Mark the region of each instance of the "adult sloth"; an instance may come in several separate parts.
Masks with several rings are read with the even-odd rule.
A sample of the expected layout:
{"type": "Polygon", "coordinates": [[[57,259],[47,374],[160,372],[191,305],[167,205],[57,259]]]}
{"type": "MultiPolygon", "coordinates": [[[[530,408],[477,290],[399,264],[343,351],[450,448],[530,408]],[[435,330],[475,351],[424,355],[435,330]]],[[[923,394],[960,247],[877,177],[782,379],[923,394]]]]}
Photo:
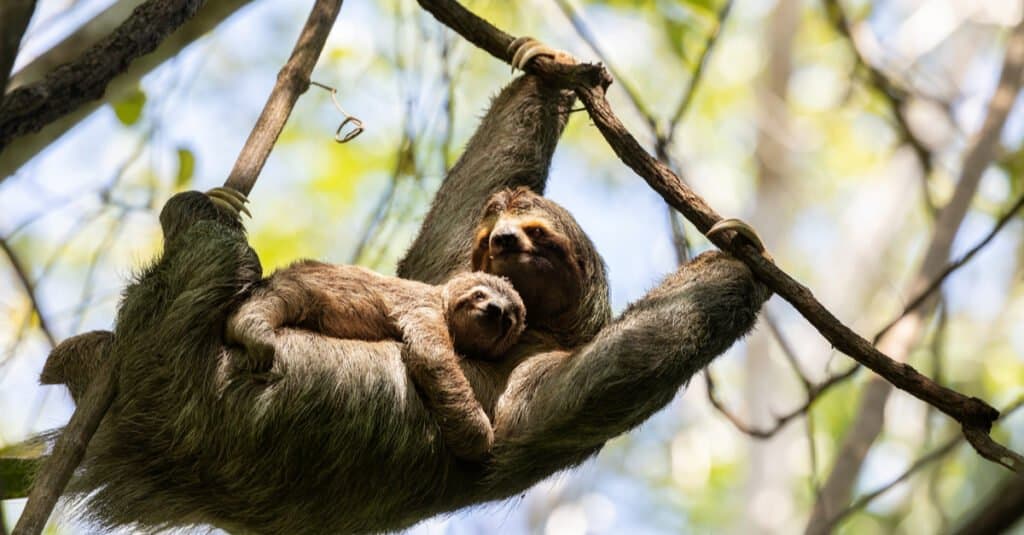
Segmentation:
{"type": "Polygon", "coordinates": [[[483,462],[461,462],[444,446],[436,426],[402,366],[399,343],[338,340],[301,330],[286,331],[277,350],[273,382],[233,370],[242,350],[224,345],[224,320],[261,274],[235,213],[197,192],[182,193],[169,200],[161,215],[166,241],[162,258],[127,289],[114,333],[87,333],[57,347],[44,372],[44,382],[82,382],[95,362],[82,354],[113,355],[120,359],[118,397],[91,443],[80,473],[69,488],[93,520],[106,527],[128,526],[149,530],[207,523],[234,532],[289,533],[373,532],[400,529],[439,513],[518,494],[546,476],[575,465],[597,452],[605,441],[637,425],[671,400],[680,386],[751,327],[768,292],[740,262],[720,253],[705,254],[684,266],[610,323],[604,264],[583,232],[565,210],[541,197],[551,158],[574,98],[528,74],[513,81],[498,96],[438,193],[420,233],[399,269],[399,275],[435,284],[474,266],[508,276],[526,301],[528,331],[501,362],[462,360],[463,369],[496,427],[493,454],[483,462]]]}

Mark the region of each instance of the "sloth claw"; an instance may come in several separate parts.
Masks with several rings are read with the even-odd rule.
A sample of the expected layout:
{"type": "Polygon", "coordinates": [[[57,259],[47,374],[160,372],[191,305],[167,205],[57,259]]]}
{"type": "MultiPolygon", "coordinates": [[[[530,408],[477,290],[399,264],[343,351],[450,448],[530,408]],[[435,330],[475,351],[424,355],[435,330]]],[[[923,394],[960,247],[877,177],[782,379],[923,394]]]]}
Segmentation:
{"type": "Polygon", "coordinates": [[[575,60],[566,52],[552,48],[532,37],[524,36],[515,39],[508,47],[508,52],[512,54],[511,66],[513,72],[517,69],[524,70],[531,60],[540,56],[544,56],[556,59],[563,60],[568,63],[575,63],[575,60]]]}
{"type": "Polygon", "coordinates": [[[246,196],[240,192],[232,188],[224,187],[217,187],[207,191],[206,194],[211,201],[220,208],[233,214],[234,216],[239,217],[241,212],[252,218],[252,214],[245,205],[249,202],[246,196]]]}
{"type": "Polygon", "coordinates": [[[768,253],[762,240],[755,230],[750,225],[739,219],[735,218],[725,218],[714,224],[706,233],[707,238],[725,231],[733,231],[748,241],[769,261],[773,261],[772,257],[768,253]]]}

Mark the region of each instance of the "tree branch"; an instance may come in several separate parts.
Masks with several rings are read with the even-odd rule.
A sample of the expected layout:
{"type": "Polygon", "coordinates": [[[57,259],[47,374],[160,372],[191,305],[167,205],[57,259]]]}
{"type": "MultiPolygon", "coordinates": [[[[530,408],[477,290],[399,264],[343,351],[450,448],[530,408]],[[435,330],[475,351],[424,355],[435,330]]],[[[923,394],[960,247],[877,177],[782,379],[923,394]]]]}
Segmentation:
{"type": "Polygon", "coordinates": [[[297,99],[309,86],[310,76],[342,5],[342,0],[318,0],[311,12],[287,62],[278,74],[277,81],[258,120],[237,159],[225,185],[246,194],[250,192],[292,110],[297,99]]]}
{"type": "Polygon", "coordinates": [[[23,36],[37,4],[35,0],[5,0],[0,6],[0,21],[4,21],[0,31],[0,103],[2,103],[4,94],[23,36]]]}
{"type": "Polygon", "coordinates": [[[47,124],[69,113],[85,102],[101,98],[109,82],[116,76],[126,70],[133,60],[154,50],[166,37],[190,18],[204,4],[205,0],[149,0],[134,11],[131,17],[112,34],[85,52],[77,59],[56,69],[40,82],[16,89],[7,95],[0,107],[0,152],[15,137],[37,131],[47,124]]]}
{"type": "Polygon", "coordinates": [[[85,51],[116,30],[144,0],[122,0],[115,3],[79,27],[75,31],[24,66],[11,76],[7,90],[8,92],[20,87],[40,81],[49,73],[62,65],[73,61],[85,51]]]}
{"type": "MultiPolygon", "coordinates": [[[[937,384],[908,365],[892,360],[835,318],[814,296],[811,291],[790,277],[745,240],[717,234],[711,239],[715,244],[746,263],[757,276],[776,293],[788,301],[835,347],[871,369],[893,384],[932,405],[961,423],[965,430],[977,430],[984,434],[987,445],[995,445],[1005,454],[1015,455],[991,441],[987,434],[999,412],[980,399],[969,397],[937,384]]],[[[616,116],[605,99],[604,90],[611,81],[610,76],[600,65],[584,64],[564,66],[542,57],[531,63],[528,70],[556,84],[574,89],[588,111],[592,120],[619,158],[639,175],[671,205],[677,209],[701,231],[705,232],[721,218],[707,203],[687,186],[673,173],[644,150],[616,116]]],[[[512,38],[470,12],[453,0],[419,0],[420,5],[442,22],[494,56],[507,62],[509,58],[506,49],[512,38]]]]}
{"type": "MultiPolygon", "coordinates": [[[[309,77],[341,8],[343,0],[317,0],[314,5],[290,57],[281,72],[265,107],[242,151],[232,173],[225,185],[247,194],[251,191],[260,170],[289,115],[298,96],[308,85],[309,77]]],[[[41,532],[56,502],[84,455],[89,442],[116,396],[117,385],[116,358],[107,358],[92,380],[81,403],[77,407],[69,422],[57,440],[52,454],[45,460],[30,492],[28,503],[12,535],[36,535],[41,532]]]]}
{"type": "Polygon", "coordinates": [[[39,474],[35,477],[26,505],[11,535],[37,535],[41,533],[60,495],[83,458],[89,441],[95,432],[116,395],[116,370],[113,359],[105,359],[88,388],[84,397],[56,442],[52,454],[43,460],[39,474]]]}
{"type": "MultiPolygon", "coordinates": [[[[805,387],[807,398],[804,403],[781,416],[775,416],[775,422],[769,427],[758,428],[744,422],[729,409],[717,396],[713,377],[707,372],[708,397],[713,407],[734,424],[738,430],[755,438],[764,439],[772,437],[794,418],[808,411],[818,398],[825,394],[828,390],[852,377],[862,367],[858,364],[837,374],[832,375],[819,384],[811,384],[803,373],[798,370],[796,374],[805,387]]],[[[899,315],[875,334],[871,343],[876,344],[891,328],[929,299],[949,276],[964,266],[994,238],[1013,218],[1024,206],[1024,193],[1004,213],[986,236],[977,243],[966,253],[955,261],[949,263],[941,273],[920,293],[910,300],[899,315]]],[[[791,357],[792,349],[788,348],[781,334],[770,317],[766,316],[766,322],[783,348],[785,354],[796,368],[795,359],[791,357]]]]}
{"type": "MultiPolygon", "coordinates": [[[[115,101],[136,88],[141,78],[209,31],[251,0],[219,0],[205,4],[195,16],[166,38],[155,51],[138,58],[123,72],[112,79],[106,87],[103,100],[92,100],[83,103],[66,115],[49,123],[37,132],[14,137],[4,149],[0,150],[0,182],[15,172],[18,168],[95,111],[106,102],[115,101]]],[[[15,74],[10,81],[11,89],[38,82],[49,72],[79,56],[83,50],[90,48],[124,22],[132,9],[124,7],[133,3],[140,4],[140,0],[124,0],[116,3],[83,25],[71,35],[15,74]]]]}

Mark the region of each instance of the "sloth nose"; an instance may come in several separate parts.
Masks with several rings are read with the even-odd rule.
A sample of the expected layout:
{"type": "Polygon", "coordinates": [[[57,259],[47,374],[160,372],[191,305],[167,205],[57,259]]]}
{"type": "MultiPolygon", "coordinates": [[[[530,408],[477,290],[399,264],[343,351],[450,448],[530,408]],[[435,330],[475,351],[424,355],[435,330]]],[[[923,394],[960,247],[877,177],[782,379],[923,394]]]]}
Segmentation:
{"type": "Polygon", "coordinates": [[[488,303],[485,309],[485,314],[489,317],[495,317],[499,316],[503,313],[503,309],[498,305],[492,302],[493,303],[488,303]]]}
{"type": "Polygon", "coordinates": [[[515,323],[515,319],[510,315],[504,315],[501,319],[501,332],[506,333],[511,330],[515,323]]]}
{"type": "Polygon", "coordinates": [[[500,252],[519,249],[519,240],[518,236],[514,230],[509,229],[509,230],[498,231],[492,234],[490,238],[490,246],[493,252],[500,252]]]}

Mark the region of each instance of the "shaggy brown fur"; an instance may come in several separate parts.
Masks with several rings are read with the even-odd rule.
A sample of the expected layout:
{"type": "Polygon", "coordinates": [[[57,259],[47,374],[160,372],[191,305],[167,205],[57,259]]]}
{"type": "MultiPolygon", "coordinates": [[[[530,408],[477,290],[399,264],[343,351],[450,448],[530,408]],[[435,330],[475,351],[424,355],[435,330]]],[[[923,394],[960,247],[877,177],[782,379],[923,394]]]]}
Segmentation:
{"type": "MultiPolygon", "coordinates": [[[[272,371],[281,377],[270,384],[230,370],[245,354],[224,344],[225,319],[259,279],[259,265],[236,221],[222,217],[204,195],[186,192],[171,199],[163,210],[166,239],[163,257],[126,290],[108,354],[119,361],[119,394],[96,434],[70,490],[98,526],[148,530],[207,523],[237,533],[342,533],[398,530],[440,513],[517,495],[544,477],[578,464],[665,405],[693,375],[750,329],[768,292],[742,263],[720,253],[707,253],[682,267],[610,323],[604,269],[589,241],[574,241],[575,256],[596,269],[579,287],[580,301],[548,322],[534,320],[528,303],[528,328],[504,358],[494,362],[463,358],[459,364],[495,425],[495,446],[486,462],[461,461],[441,440],[442,434],[402,365],[402,343],[342,340],[299,329],[280,332],[272,371]],[[583,325],[572,346],[559,341],[559,325],[583,325]]],[[[551,156],[574,99],[527,74],[514,80],[497,96],[463,154],[441,186],[420,233],[400,267],[399,276],[436,285],[471,269],[475,232],[483,218],[485,201],[503,190],[523,185],[539,195],[544,189],[551,156]]],[[[562,236],[585,236],[573,219],[565,218],[562,236]]]]}
{"type": "Polygon", "coordinates": [[[445,442],[457,456],[467,459],[481,459],[493,445],[493,428],[458,364],[456,352],[476,358],[497,360],[517,341],[525,326],[525,309],[522,301],[509,282],[499,277],[480,272],[459,274],[440,287],[382,275],[361,267],[329,264],[305,260],[277,272],[228,319],[227,341],[245,345],[250,362],[245,364],[245,371],[256,373],[268,370],[272,367],[277,329],[288,326],[302,328],[333,337],[368,341],[397,340],[404,342],[403,359],[410,374],[434,412],[445,442]]]}
{"type": "Polygon", "coordinates": [[[485,205],[482,219],[475,232],[470,268],[507,277],[523,298],[530,322],[552,337],[563,347],[574,347],[592,338],[610,319],[610,310],[608,306],[605,267],[591,242],[564,208],[524,187],[502,190],[493,195],[485,205]]]}

